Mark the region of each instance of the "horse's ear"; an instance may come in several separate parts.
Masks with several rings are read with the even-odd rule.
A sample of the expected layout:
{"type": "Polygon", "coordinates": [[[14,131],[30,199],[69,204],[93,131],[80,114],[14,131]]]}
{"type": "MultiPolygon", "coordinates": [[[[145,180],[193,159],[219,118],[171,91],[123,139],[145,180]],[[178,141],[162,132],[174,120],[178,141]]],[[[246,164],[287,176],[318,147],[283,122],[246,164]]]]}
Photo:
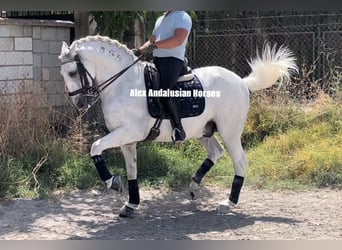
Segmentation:
{"type": "Polygon", "coordinates": [[[68,44],[64,41],[62,43],[61,54],[67,54],[69,52],[69,48],[68,44]]]}

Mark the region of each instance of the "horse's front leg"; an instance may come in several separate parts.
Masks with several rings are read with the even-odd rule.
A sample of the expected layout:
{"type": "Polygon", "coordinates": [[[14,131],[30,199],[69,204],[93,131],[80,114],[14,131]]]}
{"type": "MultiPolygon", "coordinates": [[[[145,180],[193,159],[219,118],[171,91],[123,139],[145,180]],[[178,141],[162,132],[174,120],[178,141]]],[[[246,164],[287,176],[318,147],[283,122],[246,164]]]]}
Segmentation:
{"type": "MultiPolygon", "coordinates": [[[[122,184],[120,176],[114,176],[110,173],[106,164],[102,157],[103,151],[110,148],[121,147],[124,155],[127,169],[129,184],[129,189],[130,199],[128,203],[129,207],[134,208],[134,205],[139,205],[139,192],[137,183],[136,162],[136,147],[135,142],[141,140],[141,135],[137,132],[138,130],[133,131],[124,127],[119,127],[108,134],[102,138],[99,139],[92,144],[91,150],[90,154],[93,159],[95,166],[101,179],[106,185],[108,189],[111,188],[118,191],[122,191],[122,184]]],[[[129,215],[127,213],[126,217],[129,215]]],[[[122,215],[120,211],[121,217],[122,215]]]]}

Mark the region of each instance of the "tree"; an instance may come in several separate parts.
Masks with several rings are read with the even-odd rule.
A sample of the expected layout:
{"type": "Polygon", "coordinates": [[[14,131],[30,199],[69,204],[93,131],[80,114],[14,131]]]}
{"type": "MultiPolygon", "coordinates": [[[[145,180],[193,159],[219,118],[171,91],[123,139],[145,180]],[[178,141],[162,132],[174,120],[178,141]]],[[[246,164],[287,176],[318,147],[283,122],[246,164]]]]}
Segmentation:
{"type": "MultiPolygon", "coordinates": [[[[138,47],[144,43],[149,37],[152,33],[156,19],[164,12],[160,11],[94,11],[90,13],[93,17],[93,19],[97,24],[97,32],[102,35],[108,36],[112,38],[116,39],[124,43],[131,48],[138,47]]],[[[189,13],[192,18],[196,20],[196,12],[192,11],[189,13]]]]}
{"type": "Polygon", "coordinates": [[[131,48],[140,46],[152,32],[153,27],[156,19],[162,12],[144,11],[94,11],[90,13],[93,17],[93,19],[97,24],[97,31],[100,35],[104,35],[118,40],[124,43],[131,48]]]}
{"type": "Polygon", "coordinates": [[[89,35],[89,12],[74,11],[75,32],[75,39],[78,39],[85,36],[89,35]]]}

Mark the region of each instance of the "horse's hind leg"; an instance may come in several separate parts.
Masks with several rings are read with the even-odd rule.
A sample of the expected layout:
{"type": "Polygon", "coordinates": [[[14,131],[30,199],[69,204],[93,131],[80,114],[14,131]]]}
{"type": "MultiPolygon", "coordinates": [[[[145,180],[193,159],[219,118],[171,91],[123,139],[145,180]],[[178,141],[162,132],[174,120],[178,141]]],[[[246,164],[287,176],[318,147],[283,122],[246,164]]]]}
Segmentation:
{"type": "Polygon", "coordinates": [[[240,192],[244,182],[244,178],[248,165],[247,157],[246,156],[241,144],[241,140],[240,137],[236,137],[233,139],[229,140],[223,137],[224,142],[227,149],[232,159],[234,167],[235,175],[232,183],[230,195],[228,200],[221,202],[218,208],[218,213],[225,213],[229,209],[229,205],[235,206],[238,203],[239,199],[240,192]]]}
{"type": "Polygon", "coordinates": [[[126,167],[128,182],[128,188],[129,198],[128,202],[126,202],[120,210],[119,216],[122,217],[134,217],[134,211],[138,206],[140,202],[139,188],[138,184],[137,175],[137,156],[136,143],[131,144],[125,145],[120,147],[124,157],[126,167]]]}
{"type": "Polygon", "coordinates": [[[208,155],[199,168],[192,177],[192,181],[191,181],[189,190],[191,195],[192,199],[195,199],[195,192],[199,189],[199,185],[205,175],[217,161],[217,160],[223,156],[224,152],[223,148],[221,146],[217,140],[214,135],[210,137],[203,137],[199,138],[200,143],[205,146],[208,155]]]}

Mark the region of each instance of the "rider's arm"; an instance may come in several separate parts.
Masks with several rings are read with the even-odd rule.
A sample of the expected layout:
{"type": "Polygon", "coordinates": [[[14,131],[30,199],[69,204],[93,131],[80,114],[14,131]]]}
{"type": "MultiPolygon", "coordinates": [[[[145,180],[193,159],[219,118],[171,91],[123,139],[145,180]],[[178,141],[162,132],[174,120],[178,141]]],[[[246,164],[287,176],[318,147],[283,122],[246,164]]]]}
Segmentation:
{"type": "Polygon", "coordinates": [[[188,34],[188,30],[183,28],[177,28],[175,31],[174,36],[171,37],[164,40],[156,41],[155,42],[156,38],[155,35],[152,35],[150,39],[143,45],[138,49],[142,51],[143,51],[152,44],[154,44],[157,48],[161,48],[166,49],[174,48],[181,45],[184,41],[186,38],[188,34]]]}
{"type": "Polygon", "coordinates": [[[164,40],[158,41],[155,42],[155,46],[158,48],[169,49],[174,48],[179,46],[183,43],[186,38],[188,34],[188,30],[183,28],[176,28],[175,31],[174,36],[171,37],[164,40]]]}

